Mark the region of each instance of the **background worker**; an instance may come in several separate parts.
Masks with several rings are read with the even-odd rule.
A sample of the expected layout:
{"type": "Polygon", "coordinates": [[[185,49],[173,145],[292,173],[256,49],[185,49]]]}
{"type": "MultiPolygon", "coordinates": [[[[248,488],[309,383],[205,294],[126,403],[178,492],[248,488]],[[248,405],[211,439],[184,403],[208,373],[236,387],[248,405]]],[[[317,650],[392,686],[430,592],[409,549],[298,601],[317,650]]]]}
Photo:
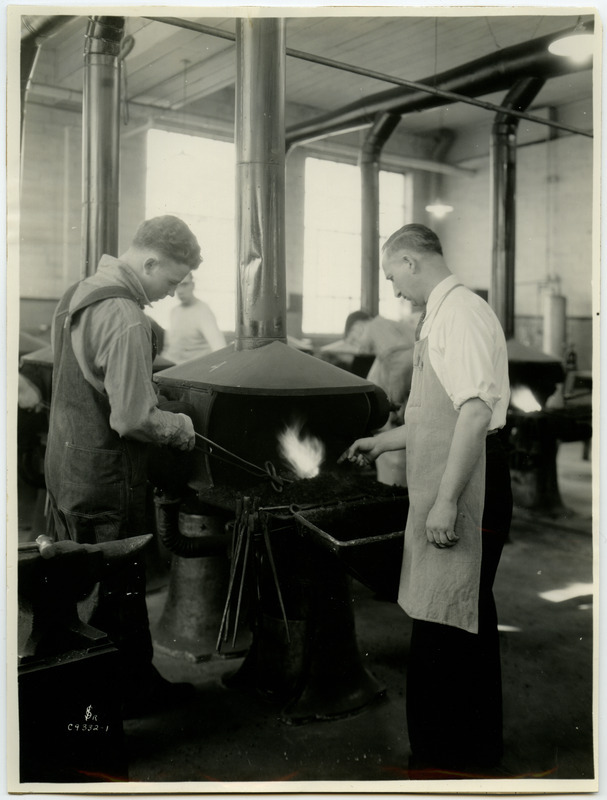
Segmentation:
{"type": "Polygon", "coordinates": [[[505,339],[501,326],[488,304],[458,282],[446,265],[438,237],[423,225],[406,225],[391,236],[383,247],[382,268],[397,297],[404,297],[427,309],[414,350],[414,374],[403,426],[355,442],[341,457],[353,461],[377,458],[381,453],[406,447],[410,507],[406,526],[399,603],[413,620],[407,679],[407,718],[411,751],[410,777],[482,776],[500,764],[503,746],[500,655],[496,611],[491,588],[511,519],[512,499],[507,460],[497,432],[505,425],[509,396],[508,369],[505,339]]]}
{"type": "MultiPolygon", "coordinates": [[[[408,323],[387,319],[379,315],[374,317],[361,310],[350,313],[346,320],[344,337],[345,343],[351,345],[360,353],[371,353],[375,355],[375,359],[366,377],[385,391],[393,410],[388,421],[382,430],[388,430],[403,423],[405,406],[410,392],[413,368],[414,329],[408,323]]],[[[385,453],[377,458],[376,463],[378,481],[390,485],[406,486],[406,451],[402,449],[385,453]]]]}
{"type": "Polygon", "coordinates": [[[166,332],[167,344],[162,354],[167,359],[177,364],[202,356],[226,346],[226,341],[223,333],[219,328],[214,314],[209,305],[198,298],[194,294],[195,284],[193,276],[190,272],[175,290],[180,304],[171,310],[169,326],[166,332]]]}
{"type": "MultiPolygon", "coordinates": [[[[195,433],[192,421],[187,415],[160,410],[152,379],[154,344],[150,321],[143,312],[145,305],[174,293],[179,283],[201,262],[200,247],[187,225],[174,216],[161,216],[142,222],[129,248],[119,258],[103,255],[96,273],[71,287],[60,301],[53,319],[52,338],[54,355],[52,400],[45,464],[45,477],[55,538],[85,543],[101,543],[145,533],[146,455],[148,444],[166,444],[184,450],[193,449],[195,433]]],[[[89,622],[107,633],[120,651],[124,667],[123,688],[129,716],[146,710],[146,703],[180,698],[183,687],[175,687],[163,679],[152,665],[152,646],[145,600],[145,571],[142,563],[124,570],[113,569],[100,584],[89,622]]]]}

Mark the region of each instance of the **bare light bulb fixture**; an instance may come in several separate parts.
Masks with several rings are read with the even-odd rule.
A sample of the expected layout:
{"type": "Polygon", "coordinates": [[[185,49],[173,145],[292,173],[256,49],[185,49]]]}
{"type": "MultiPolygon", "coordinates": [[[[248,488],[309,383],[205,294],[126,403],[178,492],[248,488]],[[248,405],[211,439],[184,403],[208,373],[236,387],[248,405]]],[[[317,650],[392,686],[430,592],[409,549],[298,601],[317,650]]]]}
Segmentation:
{"type": "Polygon", "coordinates": [[[579,16],[575,29],[570,33],[551,42],[548,49],[552,54],[569,58],[577,63],[581,63],[592,56],[594,44],[593,33],[585,28],[585,24],[581,22],[581,18],[579,16]]]}
{"type": "Polygon", "coordinates": [[[452,205],[444,203],[438,198],[436,200],[426,206],[426,211],[433,215],[436,219],[443,219],[446,215],[450,213],[454,210],[452,205]]]}

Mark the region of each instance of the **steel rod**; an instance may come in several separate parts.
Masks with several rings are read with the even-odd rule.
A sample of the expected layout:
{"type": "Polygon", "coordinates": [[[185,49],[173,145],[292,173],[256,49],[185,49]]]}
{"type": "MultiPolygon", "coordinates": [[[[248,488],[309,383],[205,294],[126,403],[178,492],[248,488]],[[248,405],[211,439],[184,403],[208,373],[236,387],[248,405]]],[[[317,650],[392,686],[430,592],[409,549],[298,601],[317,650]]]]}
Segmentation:
{"type": "MultiPolygon", "coordinates": [[[[461,102],[494,112],[503,112],[515,117],[546,126],[588,137],[593,139],[593,134],[582,129],[552,120],[539,117],[525,112],[521,112],[493,103],[446,90],[433,87],[423,83],[394,76],[388,74],[287,47],[285,51],[287,56],[335,69],[350,72],[357,75],[416,90],[456,102],[461,102]]],[[[146,17],[146,19],[167,24],[201,33],[235,41],[235,34],[198,23],[171,17],[146,17]]]]}

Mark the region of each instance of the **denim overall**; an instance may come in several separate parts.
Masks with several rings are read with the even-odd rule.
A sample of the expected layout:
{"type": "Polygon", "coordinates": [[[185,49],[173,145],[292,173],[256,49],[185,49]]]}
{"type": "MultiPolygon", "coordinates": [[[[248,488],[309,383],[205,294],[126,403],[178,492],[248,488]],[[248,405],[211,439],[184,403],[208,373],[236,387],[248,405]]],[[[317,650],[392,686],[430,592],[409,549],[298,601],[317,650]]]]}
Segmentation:
{"type": "Polygon", "coordinates": [[[438,549],[427,541],[424,522],[435,501],[458,417],[430,362],[427,338],[415,344],[412,388],[405,414],[407,429],[407,473],[410,507],[407,521],[399,603],[413,619],[407,675],[407,722],[412,755],[409,767],[431,770],[421,777],[441,777],[442,768],[481,773],[484,768],[497,765],[502,756],[502,708],[501,673],[497,617],[492,590],[493,580],[510,523],[512,499],[507,461],[497,434],[486,437],[486,446],[459,500],[455,529],[460,538],[455,547],[438,549]]]}
{"type": "MultiPolygon", "coordinates": [[[[147,444],[122,438],[109,427],[110,401],[85,379],[73,351],[70,328],[77,315],[93,304],[117,297],[136,300],[129,290],[120,285],[96,288],[70,312],[69,305],[77,284],[67,291],[59,304],[54,321],[54,360],[51,410],[45,464],[45,474],[55,536],[59,539],[69,539],[82,543],[102,543],[145,533],[146,461],[147,444]]],[[[145,570],[142,561],[112,563],[89,606],[90,617],[86,621],[107,633],[124,656],[128,677],[136,682],[142,662],[151,662],[152,649],[145,598],[145,570]]]]}
{"type": "Polygon", "coordinates": [[[72,347],[70,328],[77,315],[91,305],[115,297],[122,297],[136,301],[131,292],[120,286],[109,286],[94,290],[70,312],[69,303],[77,286],[73,286],[60,301],[54,322],[55,348],[51,410],[45,468],[48,491],[56,508],[55,520],[57,536],[85,543],[110,541],[140,534],[145,510],[146,470],[146,444],[122,438],[109,427],[110,407],[108,398],[88,383],[79,366],[72,347]]]}

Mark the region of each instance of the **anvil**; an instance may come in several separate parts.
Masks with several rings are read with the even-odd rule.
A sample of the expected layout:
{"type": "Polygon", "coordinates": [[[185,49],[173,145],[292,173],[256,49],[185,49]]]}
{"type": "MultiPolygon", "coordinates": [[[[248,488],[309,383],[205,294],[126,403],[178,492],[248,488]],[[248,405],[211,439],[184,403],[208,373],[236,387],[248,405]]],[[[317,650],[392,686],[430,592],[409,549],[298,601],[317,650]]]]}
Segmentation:
{"type": "Polygon", "coordinates": [[[82,544],[67,540],[55,542],[47,536],[39,536],[36,541],[18,544],[18,601],[19,609],[18,646],[19,664],[76,650],[86,651],[108,642],[107,634],[81,621],[78,612],[78,603],[89,595],[105,570],[120,561],[131,558],[140,552],[152,538],[151,533],[115,541],[96,544],[82,544]]]}

